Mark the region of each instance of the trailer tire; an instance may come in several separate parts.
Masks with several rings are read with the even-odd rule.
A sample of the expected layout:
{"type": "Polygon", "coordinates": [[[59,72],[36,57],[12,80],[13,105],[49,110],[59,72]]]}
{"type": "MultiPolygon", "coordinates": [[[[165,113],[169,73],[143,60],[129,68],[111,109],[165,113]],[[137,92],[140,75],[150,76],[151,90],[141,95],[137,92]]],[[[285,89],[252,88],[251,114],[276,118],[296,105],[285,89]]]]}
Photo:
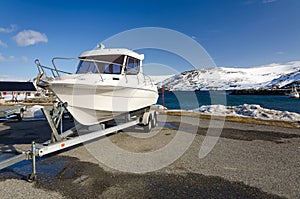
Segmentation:
{"type": "Polygon", "coordinates": [[[37,179],[36,176],[37,175],[35,175],[31,174],[27,175],[27,180],[26,178],[27,182],[31,183],[35,181],[37,179]]]}
{"type": "Polygon", "coordinates": [[[143,129],[144,127],[144,132],[150,132],[153,126],[152,127],[153,123],[153,122],[151,114],[149,114],[148,123],[145,125],[144,125],[143,129]]]}
{"type": "Polygon", "coordinates": [[[152,124],[152,128],[156,127],[157,125],[157,115],[155,111],[153,114],[153,119],[151,120],[152,124]]]}
{"type": "Polygon", "coordinates": [[[21,109],[19,114],[17,114],[17,117],[18,121],[22,121],[22,120],[24,116],[24,111],[25,110],[21,109]]]}

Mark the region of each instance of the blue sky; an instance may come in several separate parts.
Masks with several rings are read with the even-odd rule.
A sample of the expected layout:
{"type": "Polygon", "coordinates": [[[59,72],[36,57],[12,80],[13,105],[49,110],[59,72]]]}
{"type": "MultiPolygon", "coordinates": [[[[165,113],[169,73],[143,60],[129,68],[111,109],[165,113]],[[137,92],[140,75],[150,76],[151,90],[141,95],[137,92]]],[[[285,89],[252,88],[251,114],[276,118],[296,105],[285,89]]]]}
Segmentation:
{"type": "MultiPolygon", "coordinates": [[[[182,0],[162,1],[164,0],[140,1],[134,0],[126,1],[66,0],[26,0],[2,0],[0,4],[0,79],[4,77],[26,79],[34,77],[37,72],[33,61],[38,57],[45,65],[50,65],[52,57],[76,57],[83,51],[94,48],[100,42],[115,34],[134,28],[149,27],[161,27],[178,31],[194,39],[202,45],[210,55],[218,66],[233,67],[249,67],[277,62],[282,63],[290,61],[300,60],[299,54],[300,50],[300,0],[294,0],[197,0],[182,0]]],[[[145,61],[162,63],[171,65],[175,63],[171,56],[154,56],[158,53],[150,53],[151,55],[145,61]]],[[[184,62],[177,62],[177,70],[180,66],[184,71],[184,62]]]]}

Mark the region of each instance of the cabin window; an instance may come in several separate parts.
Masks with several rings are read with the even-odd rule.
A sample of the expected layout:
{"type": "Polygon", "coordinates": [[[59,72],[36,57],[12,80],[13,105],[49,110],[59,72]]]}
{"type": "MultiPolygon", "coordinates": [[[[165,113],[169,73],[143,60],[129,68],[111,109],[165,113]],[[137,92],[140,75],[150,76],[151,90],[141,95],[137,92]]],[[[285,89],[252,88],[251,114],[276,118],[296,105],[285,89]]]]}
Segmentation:
{"type": "Polygon", "coordinates": [[[95,67],[97,67],[94,62],[88,61],[82,61],[82,59],[79,63],[77,70],[76,74],[77,72],[77,74],[90,73],[97,73],[97,68],[95,67]]]}
{"type": "Polygon", "coordinates": [[[126,65],[126,67],[125,71],[127,75],[134,75],[138,74],[139,70],[139,66],[140,62],[139,60],[131,57],[128,57],[126,65]]]}
{"type": "Polygon", "coordinates": [[[90,73],[95,73],[114,74],[120,74],[122,70],[122,66],[124,58],[124,55],[103,55],[99,56],[93,56],[81,58],[81,59],[85,59],[79,62],[77,69],[77,74],[90,73]]]}
{"type": "Polygon", "coordinates": [[[120,74],[121,72],[122,67],[120,65],[114,64],[109,64],[107,65],[106,66],[104,72],[106,74],[120,74]]]}

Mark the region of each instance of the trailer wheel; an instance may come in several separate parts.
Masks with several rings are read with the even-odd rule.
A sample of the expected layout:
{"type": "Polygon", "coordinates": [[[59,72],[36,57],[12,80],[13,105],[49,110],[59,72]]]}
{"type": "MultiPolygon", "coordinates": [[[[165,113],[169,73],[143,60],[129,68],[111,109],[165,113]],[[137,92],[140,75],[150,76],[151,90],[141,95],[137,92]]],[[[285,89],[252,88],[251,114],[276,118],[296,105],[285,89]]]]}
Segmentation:
{"type": "Polygon", "coordinates": [[[18,114],[17,113],[17,117],[18,121],[22,121],[22,120],[24,116],[24,110],[23,109],[19,111],[21,112],[18,114]]]}
{"type": "Polygon", "coordinates": [[[27,181],[30,183],[34,182],[37,178],[36,179],[36,175],[30,174],[28,175],[27,176],[27,181]]]}
{"type": "Polygon", "coordinates": [[[152,128],[156,127],[157,123],[157,115],[154,111],[153,115],[153,119],[151,120],[152,124],[152,128]]]}
{"type": "Polygon", "coordinates": [[[148,124],[144,125],[144,132],[150,132],[153,126],[152,127],[153,123],[153,122],[151,114],[149,114],[148,124]]]}

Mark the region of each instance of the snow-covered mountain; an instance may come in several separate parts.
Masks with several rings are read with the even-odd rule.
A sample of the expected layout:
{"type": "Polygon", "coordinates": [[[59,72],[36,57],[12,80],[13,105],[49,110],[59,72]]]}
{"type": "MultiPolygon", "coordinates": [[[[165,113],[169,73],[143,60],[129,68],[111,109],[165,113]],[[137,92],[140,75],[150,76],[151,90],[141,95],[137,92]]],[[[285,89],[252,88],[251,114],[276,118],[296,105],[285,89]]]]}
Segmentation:
{"type": "Polygon", "coordinates": [[[160,75],[162,76],[156,75],[157,76],[153,75],[150,75],[150,77],[154,84],[157,84],[169,78],[175,76],[173,75],[160,75]]]}
{"type": "Polygon", "coordinates": [[[178,91],[209,90],[230,90],[249,89],[272,88],[282,88],[287,86],[291,86],[292,84],[300,81],[300,61],[296,61],[292,62],[289,62],[285,64],[273,64],[256,67],[248,68],[227,68],[223,67],[213,68],[205,68],[197,70],[187,71],[164,80],[157,85],[160,87],[164,84],[165,88],[174,91],[178,91]]]}

